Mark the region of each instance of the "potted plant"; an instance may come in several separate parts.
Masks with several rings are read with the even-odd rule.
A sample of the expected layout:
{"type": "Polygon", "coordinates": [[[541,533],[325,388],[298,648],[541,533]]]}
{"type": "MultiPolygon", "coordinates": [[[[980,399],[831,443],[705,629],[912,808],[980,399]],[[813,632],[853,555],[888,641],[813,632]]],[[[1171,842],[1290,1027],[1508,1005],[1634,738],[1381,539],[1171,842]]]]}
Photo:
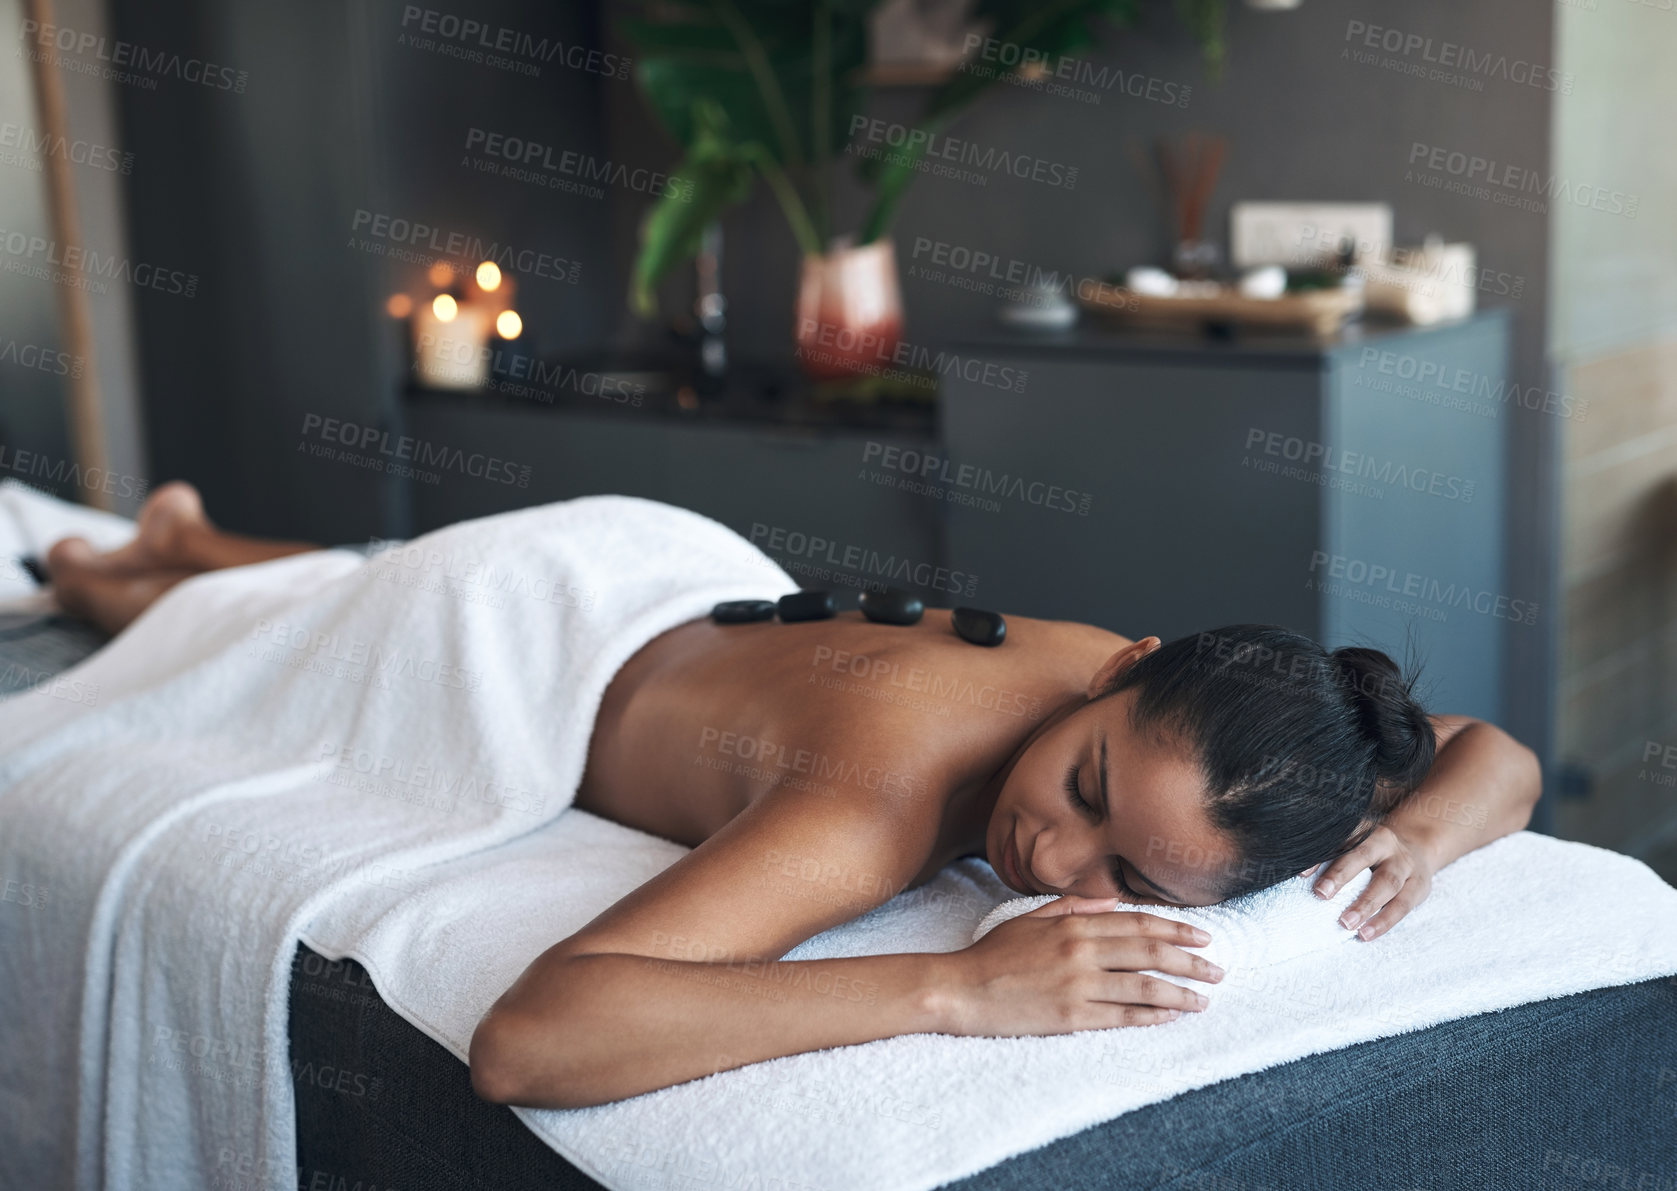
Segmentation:
{"type": "MultiPolygon", "coordinates": [[[[901,306],[889,224],[933,134],[941,133],[973,99],[1008,71],[958,71],[931,89],[918,119],[918,133],[886,155],[860,158],[856,169],[873,198],[855,234],[841,237],[832,223],[833,164],[866,102],[867,20],[881,0],[654,0],[621,26],[636,50],[638,83],[657,119],[684,149],[684,159],[670,172],[686,185],[667,189],[648,214],[632,270],[631,305],[644,317],[655,313],[658,282],[696,255],[706,230],[761,182],[772,192],[803,254],[798,297],[799,356],[814,376],[842,375],[862,370],[868,360],[889,355],[900,334],[901,306]]],[[[974,0],[970,16],[996,42],[1016,47],[1016,61],[1051,65],[1095,40],[1089,25],[1098,16],[1120,25],[1132,23],[1147,0],[974,0]]],[[[1223,0],[1173,0],[1215,67],[1222,57],[1223,0]]]]}

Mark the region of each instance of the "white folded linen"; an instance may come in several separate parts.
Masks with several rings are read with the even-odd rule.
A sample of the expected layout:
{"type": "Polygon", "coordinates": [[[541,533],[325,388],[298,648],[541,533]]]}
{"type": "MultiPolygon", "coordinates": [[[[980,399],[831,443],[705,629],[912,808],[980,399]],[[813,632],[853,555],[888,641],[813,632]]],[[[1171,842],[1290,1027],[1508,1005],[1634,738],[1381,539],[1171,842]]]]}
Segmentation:
{"type": "MultiPolygon", "coordinates": [[[[797,588],[783,570],[727,527],[691,512],[632,497],[592,497],[459,524],[364,560],[349,551],[321,551],[198,576],[172,590],[108,646],[55,682],[0,702],[0,882],[45,893],[0,909],[0,1022],[0,1186],[210,1187],[232,1167],[278,1191],[295,1187],[293,1073],[287,1057],[287,997],[293,954],[303,925],[355,887],[405,888],[423,866],[490,848],[559,817],[575,795],[599,701],[613,674],[648,640],[728,599],[776,597],[797,588]],[[55,691],[98,688],[97,704],[57,697],[55,691]]],[[[60,532],[80,532],[86,514],[10,484],[0,489],[0,552],[41,553],[60,532]]]]}
{"type": "Polygon", "coordinates": [[[33,577],[20,565],[20,555],[45,553],[45,546],[62,537],[81,536],[99,550],[113,549],[134,536],[134,523],[127,518],[86,507],[67,504],[45,495],[15,479],[0,480],[0,543],[6,547],[0,550],[0,613],[50,611],[54,606],[42,596],[33,577]],[[32,543],[45,543],[37,549],[32,543]]]}
{"type": "MultiPolygon", "coordinates": [[[[1192,950],[1228,972],[1218,989],[1266,969],[1358,938],[1354,931],[1339,926],[1338,918],[1368,885],[1373,873],[1364,870],[1325,901],[1311,891],[1314,875],[1294,877],[1266,889],[1208,907],[1169,907],[1120,904],[1114,912],[1145,912],[1181,921],[1205,930],[1212,942],[1192,950]]],[[[1058,899],[1054,896],[1016,897],[993,909],[976,928],[972,937],[974,943],[1000,924],[1058,899]]],[[[1202,983],[1169,973],[1152,973],[1188,988],[1202,983]]]]}

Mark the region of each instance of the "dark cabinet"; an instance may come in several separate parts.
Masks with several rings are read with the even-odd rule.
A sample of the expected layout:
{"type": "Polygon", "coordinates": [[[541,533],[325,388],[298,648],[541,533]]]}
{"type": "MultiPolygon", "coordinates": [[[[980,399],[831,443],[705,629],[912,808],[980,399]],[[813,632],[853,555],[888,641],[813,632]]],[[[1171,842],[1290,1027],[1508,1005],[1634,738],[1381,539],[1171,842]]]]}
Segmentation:
{"type": "Polygon", "coordinates": [[[670,502],[713,517],[759,545],[805,585],[855,590],[905,561],[921,569],[937,565],[941,529],[936,506],[915,495],[874,483],[862,475],[861,461],[886,449],[923,449],[932,439],[899,431],[788,426],[714,418],[691,421],[652,413],[597,415],[426,393],[406,403],[407,434],[429,443],[483,453],[531,469],[525,489],[444,472],[438,485],[408,484],[412,532],[424,532],[465,518],[589,494],[617,493],[670,502]]]}
{"type": "Polygon", "coordinates": [[[981,575],[982,602],[994,607],[1098,624],[1130,636],[1174,637],[1239,622],[1280,623],[1335,645],[1372,644],[1401,657],[1412,647],[1424,663],[1425,692],[1437,708],[1495,719],[1501,708],[1502,659],[1511,632],[1535,631],[1536,606],[1504,586],[1503,538],[1508,337],[1507,317],[1493,312],[1447,327],[1352,334],[1329,343],[1166,344],[1081,332],[1053,341],[988,342],[987,359],[1029,371],[1028,393],[1017,394],[951,377],[940,395],[948,461],[989,477],[1074,488],[1089,495],[1087,513],[1040,507],[1016,496],[987,507],[950,504],[944,541],[948,563],[981,575]]]}

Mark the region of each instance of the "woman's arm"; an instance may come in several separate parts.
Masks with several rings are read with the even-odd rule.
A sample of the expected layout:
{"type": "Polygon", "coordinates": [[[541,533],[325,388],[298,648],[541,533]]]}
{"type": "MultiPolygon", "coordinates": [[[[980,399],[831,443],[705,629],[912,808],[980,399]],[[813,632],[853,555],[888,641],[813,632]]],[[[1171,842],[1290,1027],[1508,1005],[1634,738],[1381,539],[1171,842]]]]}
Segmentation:
{"type": "Polygon", "coordinates": [[[1062,898],[999,926],[974,945],[948,954],[895,954],[811,961],[776,960],[797,943],[885,902],[923,869],[935,839],[936,810],[834,800],[783,789],[772,791],[685,857],[535,961],[479,1023],[469,1050],[472,1086],[486,1100],[539,1107],[585,1108],[770,1058],[915,1032],[1010,1035],[1158,1024],[1206,1006],[1199,994],[1145,972],[1170,972],[1214,984],[1222,973],[1185,949],[1209,940],[1183,923],[1140,912],[1113,914],[1117,899],[1062,898]]]}
{"type": "Polygon", "coordinates": [[[1341,923],[1369,941],[1386,932],[1430,893],[1432,876],[1454,860],[1497,839],[1527,827],[1541,792],[1541,767],[1534,753],[1494,725],[1465,716],[1433,716],[1438,752],[1426,779],[1361,845],[1327,867],[1314,886],[1318,896],[1326,898],[1366,868],[1375,870],[1368,887],[1341,916],[1341,923]]]}
{"type": "Polygon", "coordinates": [[[474,1088],[487,1100],[541,1107],[581,1107],[619,1099],[767,1058],[931,1028],[932,956],[905,955],[809,962],[776,962],[783,953],[808,938],[881,905],[914,878],[934,842],[920,816],[871,798],[832,798],[782,787],[762,796],[711,838],[538,958],[495,1004],[474,1033],[469,1058],[474,1088]]]}
{"type": "Polygon", "coordinates": [[[1486,844],[1527,827],[1541,792],[1541,768],[1534,752],[1491,723],[1463,717],[1433,717],[1439,740],[1438,755],[1423,784],[1386,819],[1386,825],[1416,849],[1434,872],[1486,844]]]}
{"type": "MultiPolygon", "coordinates": [[[[578,1108],[614,1101],[773,1057],[944,1028],[940,969],[949,957],[915,953],[790,962],[720,954],[715,960],[663,959],[628,953],[571,954],[562,945],[540,958],[477,1028],[470,1047],[472,1085],[479,1096],[494,1102],[539,1107],[578,1108]]],[[[671,936],[662,941],[672,954],[705,956],[717,950],[700,938],[671,936]]]]}

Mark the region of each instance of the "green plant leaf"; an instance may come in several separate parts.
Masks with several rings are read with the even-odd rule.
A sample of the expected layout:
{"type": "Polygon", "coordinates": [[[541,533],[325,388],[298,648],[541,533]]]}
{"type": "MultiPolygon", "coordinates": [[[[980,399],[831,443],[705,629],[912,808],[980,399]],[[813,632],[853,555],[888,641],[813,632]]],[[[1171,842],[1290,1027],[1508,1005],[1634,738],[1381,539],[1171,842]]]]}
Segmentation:
{"type": "Polygon", "coordinates": [[[825,192],[828,162],[834,150],[845,145],[865,97],[860,82],[867,52],[865,19],[872,0],[830,0],[825,40],[817,47],[813,8],[804,0],[704,0],[700,3],[646,5],[644,17],[620,21],[620,29],[637,50],[636,77],[656,119],[688,152],[678,170],[694,184],[689,206],[666,197],[650,212],[633,272],[631,303],[643,315],[653,312],[657,282],[697,251],[707,221],[746,196],[754,171],[767,181],[804,252],[820,252],[826,233],[826,203],[816,202],[816,219],[810,219],[804,197],[825,192]],[[815,124],[820,111],[826,134],[815,124]]]}
{"type": "MultiPolygon", "coordinates": [[[[647,101],[662,126],[682,145],[691,149],[697,134],[691,120],[696,100],[712,100],[722,106],[737,141],[755,141],[771,151],[783,166],[795,167],[818,156],[811,138],[816,89],[814,82],[815,52],[810,5],[779,0],[712,0],[707,4],[648,9],[657,16],[620,21],[620,29],[637,50],[636,75],[647,101]],[[753,68],[753,54],[759,51],[768,79],[753,68]],[[742,25],[747,40],[743,43],[734,30],[742,25]]],[[[865,14],[854,4],[834,4],[830,31],[828,76],[833,82],[828,145],[842,145],[848,139],[850,120],[863,101],[859,80],[866,58],[865,14]]]]}
{"type": "Polygon", "coordinates": [[[1226,20],[1225,0],[1176,0],[1176,6],[1180,17],[1201,46],[1213,77],[1220,75],[1226,56],[1225,24],[1226,20]]]}
{"type": "Polygon", "coordinates": [[[671,177],[680,180],[678,186],[667,189],[649,210],[642,225],[640,248],[633,266],[630,291],[630,305],[641,317],[652,317],[657,311],[656,287],[669,273],[697,255],[705,230],[730,207],[746,200],[753,186],[752,148],[731,142],[727,122],[719,106],[701,101],[694,112],[695,143],[671,177]]]}

